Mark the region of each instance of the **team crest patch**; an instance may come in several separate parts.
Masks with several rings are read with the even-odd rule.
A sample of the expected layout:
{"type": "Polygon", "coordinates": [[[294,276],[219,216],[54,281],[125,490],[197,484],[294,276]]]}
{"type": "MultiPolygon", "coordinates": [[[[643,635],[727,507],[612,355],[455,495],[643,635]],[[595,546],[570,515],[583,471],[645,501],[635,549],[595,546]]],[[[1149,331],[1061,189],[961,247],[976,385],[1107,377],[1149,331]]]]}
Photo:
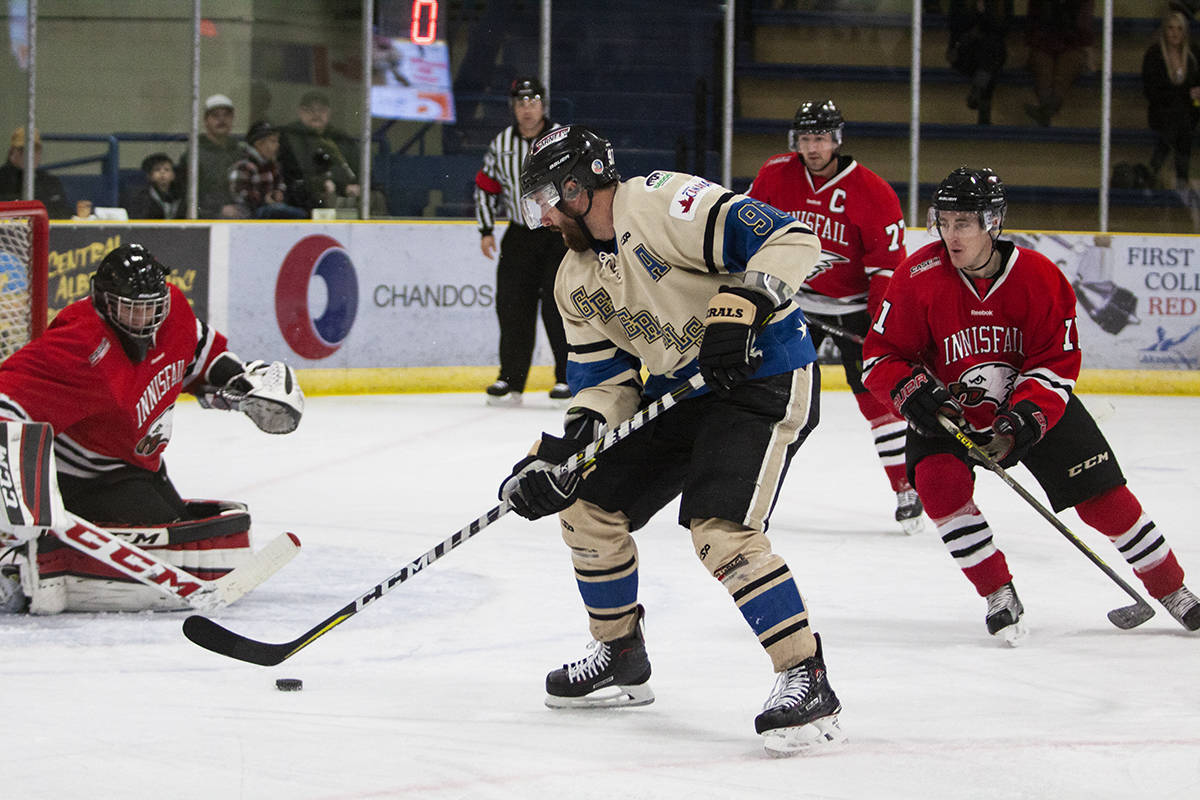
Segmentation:
{"type": "Polygon", "coordinates": [[[699,177],[690,181],[677,191],[671,202],[669,216],[688,221],[694,220],[696,213],[695,203],[714,187],[712,183],[699,177]]]}
{"type": "Polygon", "coordinates": [[[670,181],[673,173],[661,171],[654,171],[645,178],[645,189],[647,192],[654,191],[663,187],[670,181]]]}

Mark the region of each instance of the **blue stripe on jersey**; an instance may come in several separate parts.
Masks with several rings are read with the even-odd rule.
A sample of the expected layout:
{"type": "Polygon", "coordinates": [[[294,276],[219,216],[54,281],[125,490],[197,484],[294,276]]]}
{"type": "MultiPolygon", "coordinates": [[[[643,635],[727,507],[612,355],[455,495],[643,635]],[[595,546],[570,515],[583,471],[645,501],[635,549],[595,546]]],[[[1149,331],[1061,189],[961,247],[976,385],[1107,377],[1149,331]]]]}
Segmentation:
{"type": "Polygon", "coordinates": [[[747,197],[732,204],[727,213],[724,224],[724,236],[723,263],[728,272],[739,274],[745,272],[748,262],[773,232],[791,225],[799,224],[794,218],[765,203],[747,197]]]}
{"type": "Polygon", "coordinates": [[[756,635],[761,635],[767,630],[803,612],[804,606],[794,580],[789,579],[747,601],[738,607],[756,635]]]}
{"type": "Polygon", "coordinates": [[[578,589],[585,604],[588,608],[598,610],[619,608],[633,604],[637,602],[638,587],[638,573],[636,569],[632,573],[622,578],[614,580],[597,582],[588,582],[577,580],[578,589]]]}
{"type": "Polygon", "coordinates": [[[619,349],[613,357],[600,361],[579,362],[569,358],[567,365],[567,380],[572,392],[576,393],[584,388],[599,385],[631,369],[636,373],[640,371],[640,361],[629,353],[619,349]]]}

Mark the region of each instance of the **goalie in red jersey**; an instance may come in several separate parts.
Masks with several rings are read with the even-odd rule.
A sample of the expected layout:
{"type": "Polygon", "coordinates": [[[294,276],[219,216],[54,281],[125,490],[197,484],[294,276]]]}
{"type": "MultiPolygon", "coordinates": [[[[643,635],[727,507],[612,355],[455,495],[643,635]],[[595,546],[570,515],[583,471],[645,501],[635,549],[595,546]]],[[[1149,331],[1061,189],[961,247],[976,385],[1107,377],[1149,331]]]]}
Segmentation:
{"type": "Polygon", "coordinates": [[[1148,590],[1187,630],[1200,630],[1200,602],[1183,584],[1184,573],[1166,540],[1129,488],[1107,440],[1073,390],[1081,366],[1074,291],[1057,266],[1043,255],[1000,238],[1007,207],[1004,185],[992,171],[958,168],[935,190],[928,227],[940,239],[918,250],[896,271],[865,342],[864,384],[882,400],[890,400],[909,423],[906,448],[908,475],[954,560],[987,603],[987,631],[1013,643],[1023,634],[1022,609],[1003,553],[994,544],[991,529],[973,499],[973,461],[962,446],[943,429],[941,418],[948,418],[966,428],[988,456],[1005,468],[1020,462],[1034,475],[1056,512],[1073,507],[1083,522],[1108,536],[1148,590]]]}
{"type": "Polygon", "coordinates": [[[862,385],[862,342],[894,270],[905,258],[905,225],[896,193],[882,178],[841,151],[844,123],[842,112],[831,100],[803,102],[796,111],[788,139],[789,152],[770,157],[762,166],[746,194],[782,210],[811,228],[821,241],[821,259],[798,289],[795,299],[809,321],[814,345],[818,350],[829,335],[836,343],[847,382],[861,413],[870,425],[878,457],[897,499],[895,519],[909,536],[923,531],[922,504],[906,477],[904,449],[905,422],[888,403],[881,403],[862,385]]]}
{"type": "MultiPolygon", "coordinates": [[[[196,317],[182,292],[165,281],[170,271],[139,244],[127,244],[109,251],[92,277],[91,295],[62,309],[44,334],[0,363],[0,428],[8,445],[3,465],[18,489],[60,492],[64,509],[152,548],[162,546],[161,556],[206,579],[214,579],[236,567],[249,552],[249,517],[242,503],[183,500],[167,475],[162,457],[171,435],[175,401],[184,390],[199,396],[206,407],[241,410],[263,431],[288,434],[298,426],[304,398],[292,370],[282,363],[244,362],[227,349],[226,337],[196,317]],[[18,458],[24,430],[46,423],[54,430],[53,457],[36,463],[18,458]]],[[[20,545],[6,556],[0,577],[0,607],[46,614],[66,610],[133,610],[164,607],[159,596],[147,587],[127,581],[33,526],[24,525],[11,510],[7,518],[0,514],[0,544],[20,545]]]]}

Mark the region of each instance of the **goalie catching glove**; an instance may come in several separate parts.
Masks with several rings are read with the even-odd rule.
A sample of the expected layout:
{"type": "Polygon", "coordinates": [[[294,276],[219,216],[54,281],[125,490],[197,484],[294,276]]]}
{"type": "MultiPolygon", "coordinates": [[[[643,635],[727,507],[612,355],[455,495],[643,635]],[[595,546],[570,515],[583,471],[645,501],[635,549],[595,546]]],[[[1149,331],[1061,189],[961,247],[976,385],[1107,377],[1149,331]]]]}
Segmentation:
{"type": "MultiPolygon", "coordinates": [[[[258,360],[244,364],[244,369],[226,380],[215,392],[202,394],[199,401],[203,407],[239,411],[245,414],[263,431],[274,434],[287,434],[297,429],[304,407],[304,397],[292,368],[280,361],[269,363],[258,360]]],[[[220,370],[210,370],[210,378],[220,370]]]]}
{"type": "Polygon", "coordinates": [[[561,438],[544,433],[529,455],[514,465],[512,472],[502,484],[498,493],[499,499],[508,501],[514,512],[527,519],[534,520],[563,511],[574,502],[583,474],[576,471],[563,476],[556,476],[556,468],[601,435],[604,429],[604,421],[599,413],[587,408],[572,408],[568,414],[564,424],[565,436],[561,438]]]}
{"type": "Polygon", "coordinates": [[[747,288],[724,286],[709,302],[705,322],[705,331],[698,358],[699,369],[707,386],[719,395],[726,395],[737,385],[751,378],[763,362],[762,351],[754,346],[757,336],[774,310],[774,305],[770,298],[759,292],[747,288]]]}

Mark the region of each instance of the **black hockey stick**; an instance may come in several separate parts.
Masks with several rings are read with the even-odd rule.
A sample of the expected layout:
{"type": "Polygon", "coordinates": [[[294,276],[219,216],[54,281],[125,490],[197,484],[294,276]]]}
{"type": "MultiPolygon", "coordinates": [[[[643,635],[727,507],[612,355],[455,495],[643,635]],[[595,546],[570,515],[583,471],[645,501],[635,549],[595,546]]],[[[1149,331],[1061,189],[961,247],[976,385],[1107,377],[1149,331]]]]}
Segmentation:
{"type": "Polygon", "coordinates": [[[831,335],[860,345],[864,343],[864,337],[850,331],[846,328],[811,317],[806,315],[806,319],[809,324],[822,330],[831,335]]]}
{"type": "MultiPolygon", "coordinates": [[[[505,500],[355,599],[295,639],[281,643],[267,643],[251,639],[231,631],[202,615],[190,615],[183,623],[183,634],[194,643],[221,655],[264,666],[274,666],[289,658],[394,588],[480,532],[510,510],[510,503],[505,500]]],[[[656,417],[703,384],[702,377],[698,374],[622,423],[557,467],[559,476],[587,469],[599,453],[609,449],[656,417]]]]}
{"type": "Polygon", "coordinates": [[[1136,602],[1132,605],[1114,609],[1108,612],[1108,618],[1117,628],[1130,629],[1142,624],[1154,616],[1155,612],[1148,602],[1067,527],[1058,517],[1043,505],[991,458],[951,420],[943,416],[941,420],[943,426],[967,449],[971,456],[997,475],[1073,544],[1078,549],[1136,602]]]}

